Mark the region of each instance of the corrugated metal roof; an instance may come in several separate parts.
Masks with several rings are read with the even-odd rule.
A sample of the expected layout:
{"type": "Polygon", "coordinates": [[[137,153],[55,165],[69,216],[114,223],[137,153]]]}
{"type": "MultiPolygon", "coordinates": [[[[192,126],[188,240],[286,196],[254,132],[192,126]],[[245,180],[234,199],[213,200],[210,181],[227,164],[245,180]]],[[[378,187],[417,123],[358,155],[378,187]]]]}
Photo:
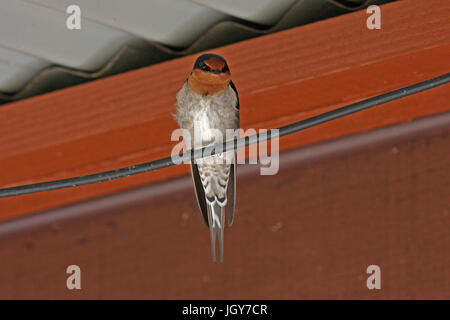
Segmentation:
{"type": "Polygon", "coordinates": [[[0,95],[0,103],[18,99],[80,83],[90,80],[163,61],[168,59],[193,53],[333,16],[360,9],[370,4],[389,2],[390,0],[252,0],[245,1],[231,0],[225,2],[217,0],[132,0],[128,1],[112,0],[105,1],[97,0],[3,0],[0,5],[0,95]],[[81,6],[82,24],[81,30],[70,30],[66,28],[66,7],[75,4],[81,6]]]}

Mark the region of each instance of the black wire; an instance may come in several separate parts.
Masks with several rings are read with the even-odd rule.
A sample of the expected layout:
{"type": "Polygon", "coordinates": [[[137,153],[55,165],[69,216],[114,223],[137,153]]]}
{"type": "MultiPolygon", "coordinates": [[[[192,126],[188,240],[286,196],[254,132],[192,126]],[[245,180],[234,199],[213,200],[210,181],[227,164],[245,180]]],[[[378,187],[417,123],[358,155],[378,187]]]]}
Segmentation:
{"type": "MultiPolygon", "coordinates": [[[[279,128],[279,136],[287,135],[336,119],[404,97],[440,86],[450,82],[450,72],[446,74],[409,86],[389,92],[358,102],[306,119],[279,128]]],[[[175,164],[171,157],[167,157],[153,161],[109,171],[64,179],[0,189],[0,198],[8,197],[53,190],[79,186],[108,181],[129,176],[143,173],[171,166],[175,164]]],[[[222,152],[228,151],[275,138],[270,133],[265,135],[259,133],[254,135],[236,139],[230,143],[221,143],[201,149],[187,151],[180,156],[183,162],[200,158],[222,152]]]]}

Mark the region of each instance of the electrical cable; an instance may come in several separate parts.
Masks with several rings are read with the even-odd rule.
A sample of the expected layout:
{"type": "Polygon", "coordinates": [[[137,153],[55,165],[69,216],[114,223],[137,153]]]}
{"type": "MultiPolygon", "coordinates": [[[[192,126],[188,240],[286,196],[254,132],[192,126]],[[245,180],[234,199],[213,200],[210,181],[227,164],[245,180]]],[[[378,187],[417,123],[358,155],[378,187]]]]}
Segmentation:
{"type": "MultiPolygon", "coordinates": [[[[180,156],[181,162],[186,162],[223,152],[244,147],[259,142],[263,142],[268,140],[297,132],[333,120],[395,100],[427,90],[443,85],[450,82],[450,72],[440,76],[370,98],[327,112],[290,124],[278,128],[278,134],[271,134],[271,130],[266,134],[257,133],[251,136],[244,137],[226,142],[217,144],[199,149],[187,151],[180,156]]],[[[45,182],[23,185],[0,189],[0,198],[16,196],[60,189],[80,186],[113,180],[164,168],[177,164],[170,156],[161,159],[104,172],[69,178],[45,182]]]]}

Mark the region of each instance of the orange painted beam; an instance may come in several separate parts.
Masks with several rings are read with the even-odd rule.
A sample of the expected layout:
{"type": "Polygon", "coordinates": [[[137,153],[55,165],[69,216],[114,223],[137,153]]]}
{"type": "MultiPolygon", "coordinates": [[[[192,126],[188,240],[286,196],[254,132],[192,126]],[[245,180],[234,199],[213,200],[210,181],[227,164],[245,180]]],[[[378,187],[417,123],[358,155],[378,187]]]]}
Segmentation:
{"type": "MultiPolygon", "coordinates": [[[[220,48],[214,51],[226,57],[241,97],[241,119],[244,128],[273,128],[318,114],[365,98],[431,78],[450,71],[450,34],[447,29],[450,18],[450,3],[445,0],[409,0],[382,5],[382,30],[368,30],[365,25],[367,16],[364,11],[351,14],[220,48]]],[[[122,167],[167,156],[175,142],[170,142],[170,135],[176,124],[172,117],[175,96],[190,70],[196,56],[189,56],[105,79],[10,104],[0,108],[0,187],[64,178],[122,167]]],[[[284,150],[344,136],[445,111],[450,109],[450,91],[448,85],[372,109],[280,139],[280,148],[284,150]]],[[[16,217],[92,198],[185,174],[189,168],[183,165],[105,183],[12,198],[0,199],[0,219],[16,217]]]]}

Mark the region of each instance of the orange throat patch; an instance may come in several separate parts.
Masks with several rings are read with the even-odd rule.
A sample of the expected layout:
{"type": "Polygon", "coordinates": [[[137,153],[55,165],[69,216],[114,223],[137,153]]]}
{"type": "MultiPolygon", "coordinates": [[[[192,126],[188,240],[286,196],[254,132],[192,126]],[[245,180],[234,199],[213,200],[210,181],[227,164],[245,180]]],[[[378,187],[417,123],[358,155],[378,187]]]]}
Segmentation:
{"type": "Polygon", "coordinates": [[[194,92],[203,95],[210,95],[215,94],[221,92],[226,89],[230,81],[231,77],[229,72],[218,74],[211,73],[196,69],[189,76],[188,82],[190,89],[194,92]]]}

